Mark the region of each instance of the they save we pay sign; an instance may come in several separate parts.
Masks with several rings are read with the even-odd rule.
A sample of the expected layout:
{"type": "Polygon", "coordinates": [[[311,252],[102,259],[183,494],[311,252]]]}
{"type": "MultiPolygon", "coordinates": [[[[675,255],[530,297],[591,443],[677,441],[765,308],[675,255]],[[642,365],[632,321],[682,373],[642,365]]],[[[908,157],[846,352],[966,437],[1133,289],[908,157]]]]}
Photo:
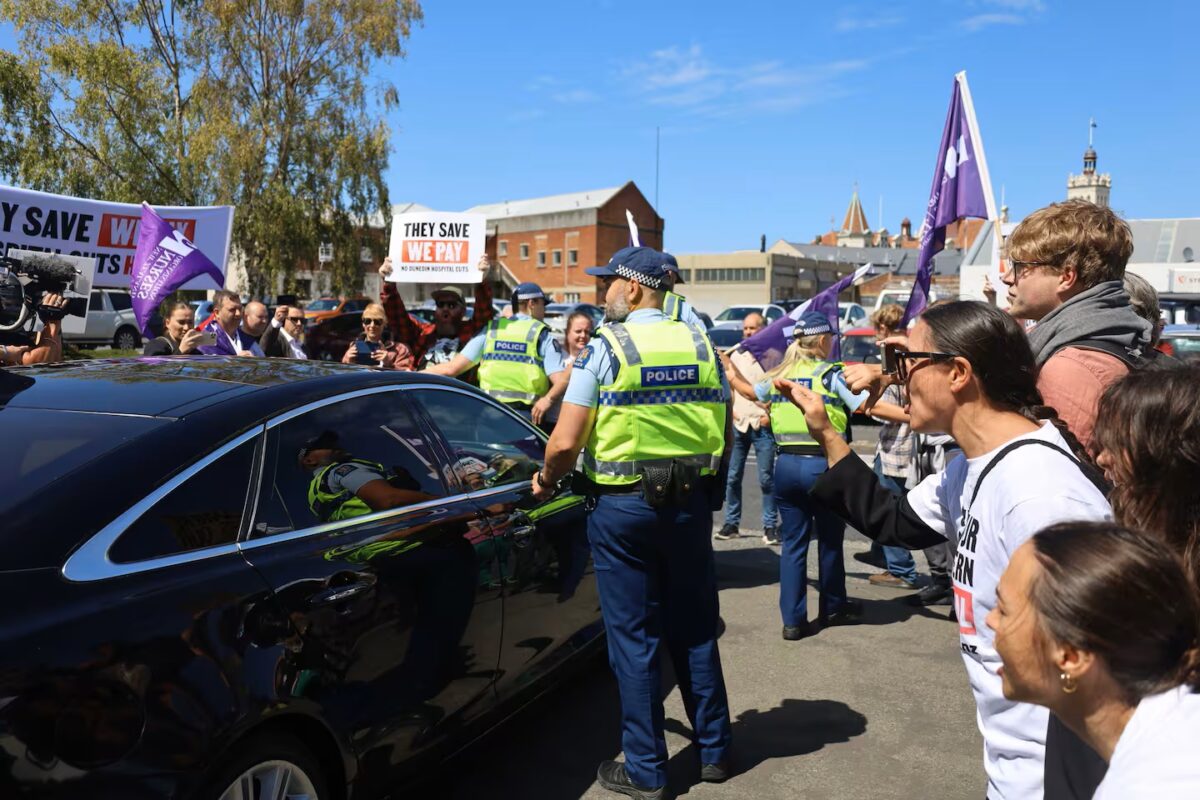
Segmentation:
{"type": "Polygon", "coordinates": [[[393,270],[389,278],[393,282],[414,283],[440,282],[449,283],[478,283],[483,277],[476,264],[485,252],[486,216],[478,214],[439,212],[417,212],[394,215],[389,249],[393,270]]]}

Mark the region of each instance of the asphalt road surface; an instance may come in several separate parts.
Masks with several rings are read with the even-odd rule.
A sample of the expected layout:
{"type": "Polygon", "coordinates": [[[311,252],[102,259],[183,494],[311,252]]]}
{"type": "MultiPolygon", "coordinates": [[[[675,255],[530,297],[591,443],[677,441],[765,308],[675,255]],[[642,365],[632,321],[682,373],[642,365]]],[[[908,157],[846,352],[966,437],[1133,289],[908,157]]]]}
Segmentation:
{"type": "MultiPolygon", "coordinates": [[[[874,587],[867,582],[871,569],[851,559],[851,553],[866,550],[868,540],[848,530],[845,544],[849,594],[865,601],[864,624],[829,629],[799,642],[783,642],[778,607],[778,550],[762,544],[756,472],[749,463],[744,484],[743,538],[715,543],[724,630],[719,642],[731,707],[737,774],[725,784],[698,784],[698,762],[678,690],[672,690],[666,702],[670,784],[677,795],[693,798],[805,798],[811,800],[925,798],[978,800],[985,792],[981,740],[975,722],[975,712],[948,606],[918,609],[901,601],[908,592],[874,587]]],[[[565,684],[453,760],[435,782],[439,796],[463,800],[494,797],[598,799],[616,797],[595,784],[595,770],[600,760],[621,758],[617,687],[603,658],[598,658],[565,684]]],[[[869,459],[876,430],[856,428],[856,451],[869,459]]],[[[816,575],[815,547],[810,562],[810,586],[816,575]]],[[[815,609],[816,589],[810,588],[810,609],[815,609]]]]}

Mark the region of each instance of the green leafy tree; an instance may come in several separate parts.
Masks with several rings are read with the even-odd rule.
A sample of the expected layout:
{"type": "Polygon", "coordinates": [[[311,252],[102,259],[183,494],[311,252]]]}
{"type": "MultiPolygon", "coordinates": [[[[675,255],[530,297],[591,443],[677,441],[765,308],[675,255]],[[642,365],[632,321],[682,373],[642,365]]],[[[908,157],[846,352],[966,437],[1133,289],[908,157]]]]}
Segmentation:
{"type": "Polygon", "coordinates": [[[20,42],[18,53],[0,52],[0,175],[28,188],[119,201],[171,205],[235,204],[234,244],[254,294],[270,294],[280,276],[289,290],[296,266],[315,263],[320,242],[333,242],[332,283],[335,291],[352,291],[360,286],[359,247],[378,243],[361,239],[367,220],[389,220],[385,173],[391,140],[383,115],[398,104],[396,89],[388,82],[373,82],[372,72],[379,63],[404,57],[404,43],[423,14],[416,0],[0,0],[0,18],[14,25],[20,42]]]}

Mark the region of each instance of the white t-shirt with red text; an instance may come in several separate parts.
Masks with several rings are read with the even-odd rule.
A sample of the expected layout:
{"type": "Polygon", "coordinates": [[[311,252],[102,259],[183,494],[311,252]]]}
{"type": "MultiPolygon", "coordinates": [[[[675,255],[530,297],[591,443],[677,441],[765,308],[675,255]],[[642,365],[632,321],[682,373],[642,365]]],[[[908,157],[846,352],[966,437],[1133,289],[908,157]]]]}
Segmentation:
{"type": "MultiPolygon", "coordinates": [[[[924,480],[906,496],[911,507],[931,529],[957,540],[957,553],[952,574],[955,610],[959,621],[960,648],[977,706],[977,722],[984,741],[989,800],[1025,800],[1043,797],[1044,754],[1048,712],[1042,707],[1005,700],[997,669],[1001,664],[986,617],[996,603],[996,584],[1016,549],[1034,534],[1051,525],[1066,521],[1111,519],[1109,502],[1069,457],[1041,445],[1025,445],[1007,454],[989,472],[971,509],[966,507],[982,472],[1003,447],[972,459],[959,455],[942,471],[924,480]]],[[[1070,448],[1052,424],[1046,421],[1039,430],[1013,440],[1040,439],[1070,453],[1070,448]]]]}

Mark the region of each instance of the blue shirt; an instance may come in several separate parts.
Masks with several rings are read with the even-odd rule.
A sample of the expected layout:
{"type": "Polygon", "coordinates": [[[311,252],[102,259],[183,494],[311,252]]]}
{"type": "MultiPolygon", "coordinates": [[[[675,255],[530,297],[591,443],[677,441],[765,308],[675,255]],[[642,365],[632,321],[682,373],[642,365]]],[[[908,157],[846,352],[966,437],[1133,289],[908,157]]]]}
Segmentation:
{"type": "MultiPolygon", "coordinates": [[[[557,373],[565,369],[565,356],[557,341],[548,329],[539,336],[538,345],[539,355],[543,362],[543,369],[547,376],[557,373]]],[[[459,352],[474,365],[481,360],[487,334],[487,328],[470,340],[459,352]]],[[[512,315],[511,320],[524,320],[532,318],[527,314],[518,313],[512,315]]]]}
{"type": "MultiPolygon", "coordinates": [[[[591,408],[597,407],[600,386],[610,385],[616,378],[619,363],[613,355],[607,343],[603,338],[597,336],[576,356],[563,402],[591,408]]],[[[644,308],[632,311],[624,322],[628,325],[649,324],[663,321],[668,319],[661,309],[644,308]]],[[[719,358],[715,363],[722,385],[728,397],[728,384],[719,358]]],[[[702,322],[697,328],[703,332],[704,328],[702,322]]]]}
{"type": "MultiPolygon", "coordinates": [[[[869,390],[864,390],[857,394],[853,393],[845,382],[841,369],[827,371],[822,377],[822,380],[828,390],[836,394],[847,407],[850,413],[854,412],[869,398],[869,390]]],[[[775,391],[771,379],[766,379],[754,385],[755,393],[760,402],[767,402],[769,396],[775,391]]]]}

